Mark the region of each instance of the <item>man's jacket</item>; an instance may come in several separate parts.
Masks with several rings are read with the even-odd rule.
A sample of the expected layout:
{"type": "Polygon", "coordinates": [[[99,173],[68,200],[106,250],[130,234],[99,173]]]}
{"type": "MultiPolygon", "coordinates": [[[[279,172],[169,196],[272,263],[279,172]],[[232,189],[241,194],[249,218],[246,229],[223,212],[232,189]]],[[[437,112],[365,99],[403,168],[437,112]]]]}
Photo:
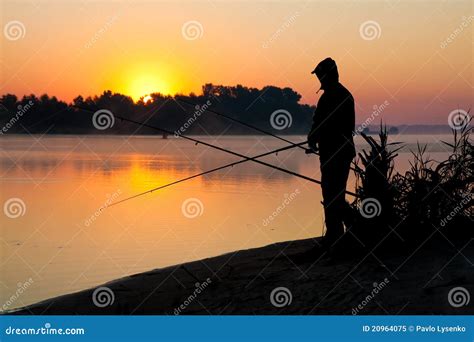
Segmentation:
{"type": "Polygon", "coordinates": [[[318,143],[320,158],[322,162],[330,160],[351,159],[355,156],[355,149],[353,139],[353,135],[355,123],[355,117],[354,100],[350,92],[341,83],[336,83],[324,90],[324,94],[319,99],[313,118],[313,125],[308,137],[310,144],[318,143]]]}

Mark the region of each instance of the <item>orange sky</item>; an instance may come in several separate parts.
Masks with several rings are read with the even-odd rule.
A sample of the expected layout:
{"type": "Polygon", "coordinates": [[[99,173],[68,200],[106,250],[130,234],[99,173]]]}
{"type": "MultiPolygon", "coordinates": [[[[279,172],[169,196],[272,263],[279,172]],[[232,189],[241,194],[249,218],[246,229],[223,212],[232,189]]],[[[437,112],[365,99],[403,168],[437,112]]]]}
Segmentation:
{"type": "Polygon", "coordinates": [[[162,1],[45,1],[2,1],[1,73],[0,94],[10,92],[18,95],[47,93],[68,101],[78,95],[94,95],[108,89],[130,95],[136,99],[153,91],[167,93],[200,91],[201,85],[209,82],[228,85],[241,84],[256,87],[271,85],[291,87],[303,95],[303,103],[315,103],[320,95],[316,95],[319,84],[310,73],[318,61],[329,55],[339,64],[341,82],[353,92],[357,103],[357,122],[365,121],[376,104],[390,103],[378,117],[389,123],[431,123],[446,124],[448,114],[455,108],[469,109],[472,105],[473,91],[473,42],[474,14],[472,1],[443,2],[439,1],[317,1],[309,2],[287,1],[272,2],[244,1],[182,1],[178,3],[162,1]],[[13,21],[22,22],[20,38],[5,28],[13,21]],[[361,27],[367,27],[367,31],[361,33],[361,27]]]}

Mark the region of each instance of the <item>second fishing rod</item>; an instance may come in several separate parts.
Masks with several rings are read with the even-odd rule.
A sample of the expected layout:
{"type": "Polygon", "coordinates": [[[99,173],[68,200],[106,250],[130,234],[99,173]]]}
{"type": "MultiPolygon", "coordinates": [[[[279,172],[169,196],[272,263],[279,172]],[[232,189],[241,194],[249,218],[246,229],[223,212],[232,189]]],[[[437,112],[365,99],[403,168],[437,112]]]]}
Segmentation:
{"type": "MultiPolygon", "coordinates": [[[[304,150],[306,154],[311,154],[320,155],[316,150],[308,149],[301,145],[299,146],[293,142],[287,139],[272,133],[272,132],[259,128],[244,121],[235,118],[229,115],[224,114],[208,107],[203,108],[203,112],[208,112],[218,116],[220,116],[237,123],[245,127],[252,129],[257,132],[270,136],[294,146],[304,150]]],[[[174,101],[180,102],[186,104],[195,108],[201,108],[203,107],[191,102],[178,97],[176,97],[174,101]]],[[[351,170],[355,171],[355,168],[351,166],[351,170]]]]}
{"type": "Polygon", "coordinates": [[[154,188],[131,196],[119,201],[112,204],[109,206],[113,206],[127,201],[144,195],[150,193],[178,184],[183,182],[215,172],[221,170],[252,160],[260,158],[284,151],[306,144],[308,142],[303,142],[301,143],[295,145],[297,146],[288,146],[284,147],[244,159],[239,160],[231,163],[220,166],[195,174],[174,181],[154,188]]]}
{"type": "MultiPolygon", "coordinates": [[[[296,145],[295,143],[287,139],[272,133],[266,130],[257,127],[241,120],[235,118],[229,115],[224,114],[208,107],[207,107],[202,111],[211,113],[215,115],[223,117],[229,120],[237,123],[243,126],[251,129],[263,134],[268,135],[292,145],[296,145]]],[[[178,97],[174,100],[190,106],[197,108],[202,108],[199,105],[183,99],[178,97]]],[[[301,145],[296,147],[298,147],[304,150],[308,153],[318,154],[316,151],[308,149],[301,145]]]]}
{"type": "MultiPolygon", "coordinates": [[[[196,145],[199,144],[224,152],[254,162],[280,171],[306,180],[318,184],[322,183],[320,181],[283,168],[254,158],[250,158],[244,155],[222,147],[208,143],[204,141],[188,136],[180,134],[179,137],[189,141],[193,141],[196,145]]],[[[161,132],[170,135],[174,135],[175,133],[169,130],[131,119],[120,116],[113,114],[114,118],[120,119],[120,120],[136,124],[140,126],[150,128],[161,132]]],[[[76,106],[75,108],[92,113],[98,113],[88,109],[76,106]]],[[[300,146],[308,142],[304,142],[299,144],[293,144],[290,146],[295,147],[300,146]]],[[[97,117],[97,120],[100,120],[100,117],[97,117]]]]}

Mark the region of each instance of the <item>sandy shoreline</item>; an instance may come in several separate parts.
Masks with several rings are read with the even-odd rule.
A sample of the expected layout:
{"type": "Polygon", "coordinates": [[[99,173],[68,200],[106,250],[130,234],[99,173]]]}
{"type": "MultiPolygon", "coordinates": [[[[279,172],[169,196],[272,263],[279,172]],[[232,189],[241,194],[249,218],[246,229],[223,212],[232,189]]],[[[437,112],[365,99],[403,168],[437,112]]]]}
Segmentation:
{"type": "Polygon", "coordinates": [[[456,287],[462,287],[474,295],[474,239],[453,245],[439,237],[433,237],[416,250],[393,256],[383,255],[377,252],[365,253],[357,257],[331,258],[325,255],[317,260],[295,264],[293,257],[319,244],[318,239],[310,239],[279,243],[259,248],[240,251],[198,261],[153,270],[112,281],[98,287],[50,299],[15,311],[14,314],[81,314],[163,314],[167,315],[186,314],[349,314],[473,314],[474,308],[473,301],[460,307],[453,307],[448,300],[449,291],[456,287]],[[271,299],[272,291],[276,295],[271,299]]]}

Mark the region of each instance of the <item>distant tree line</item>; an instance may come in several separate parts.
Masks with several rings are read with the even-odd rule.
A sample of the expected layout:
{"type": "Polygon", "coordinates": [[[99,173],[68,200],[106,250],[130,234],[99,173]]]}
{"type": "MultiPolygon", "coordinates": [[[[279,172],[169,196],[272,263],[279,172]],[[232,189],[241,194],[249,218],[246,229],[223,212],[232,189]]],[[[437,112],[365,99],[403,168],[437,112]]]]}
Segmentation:
{"type": "Polygon", "coordinates": [[[261,89],[240,86],[228,86],[204,84],[201,95],[192,94],[168,96],[157,93],[152,94],[149,101],[140,100],[135,103],[131,97],[105,90],[100,96],[86,97],[78,96],[70,104],[45,94],[41,96],[29,95],[20,99],[11,94],[3,95],[0,100],[0,134],[111,134],[158,134],[154,130],[114,118],[112,126],[104,130],[98,130],[93,121],[93,115],[96,111],[106,109],[116,116],[124,117],[186,135],[217,134],[255,134],[256,132],[222,117],[210,113],[205,109],[211,109],[228,115],[264,130],[279,134],[305,134],[310,126],[314,107],[299,103],[302,96],[290,88],[280,88],[269,85],[261,89]],[[189,105],[179,100],[194,104],[189,105]]]}

